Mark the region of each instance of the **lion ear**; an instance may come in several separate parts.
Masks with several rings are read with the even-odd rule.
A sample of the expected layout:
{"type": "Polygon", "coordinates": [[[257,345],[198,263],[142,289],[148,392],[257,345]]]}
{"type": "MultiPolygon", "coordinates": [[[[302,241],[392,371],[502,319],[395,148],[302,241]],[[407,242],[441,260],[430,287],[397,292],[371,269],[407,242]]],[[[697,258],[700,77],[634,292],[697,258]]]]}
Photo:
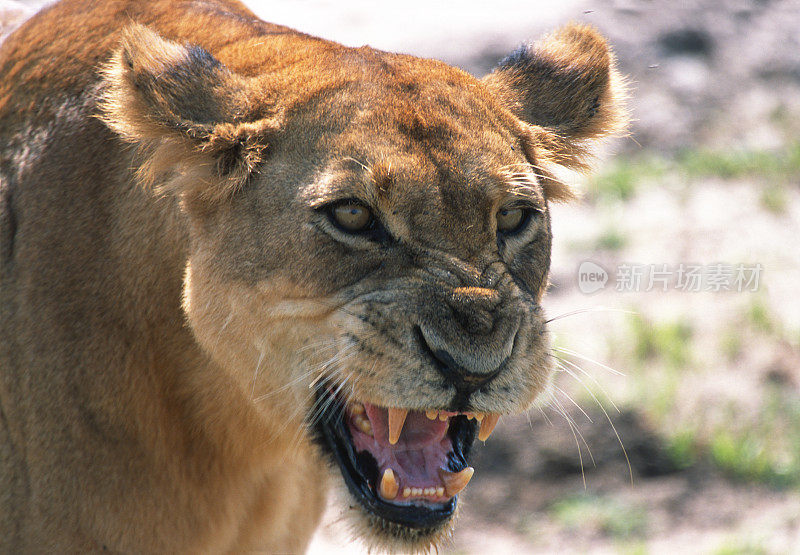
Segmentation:
{"type": "Polygon", "coordinates": [[[624,108],[625,92],[624,81],[616,69],[615,60],[604,38],[594,28],[585,25],[569,24],[536,43],[522,47],[501,61],[496,69],[482,80],[518,118],[528,124],[540,149],[546,149],[556,163],[575,169],[585,169],[586,141],[623,132],[627,124],[627,114],[624,108]]]}
{"type": "Polygon", "coordinates": [[[137,174],[146,183],[213,200],[227,197],[240,187],[262,162],[267,150],[269,137],[280,127],[274,118],[256,119],[247,114],[248,98],[246,80],[230,71],[207,51],[198,46],[185,46],[163,38],[145,26],[133,24],[122,33],[121,45],[105,68],[101,102],[101,119],[125,140],[141,146],[144,158],[137,174]]]}

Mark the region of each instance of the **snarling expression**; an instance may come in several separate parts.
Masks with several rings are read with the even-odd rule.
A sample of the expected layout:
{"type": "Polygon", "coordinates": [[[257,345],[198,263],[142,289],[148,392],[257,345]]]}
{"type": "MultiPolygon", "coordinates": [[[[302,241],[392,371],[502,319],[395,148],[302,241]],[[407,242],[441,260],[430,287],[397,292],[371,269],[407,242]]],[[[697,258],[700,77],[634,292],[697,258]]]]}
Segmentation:
{"type": "Polygon", "coordinates": [[[521,49],[482,81],[441,63],[375,51],[327,45],[276,70],[253,76],[253,67],[242,66],[248,77],[236,76],[208,54],[167,43],[161,54],[136,55],[161,39],[140,29],[111,67],[106,122],[119,133],[150,146],[152,154],[142,173],[169,175],[162,188],[177,192],[191,224],[192,245],[185,281],[185,310],[197,339],[272,424],[274,435],[316,442],[359,506],[367,531],[378,544],[425,549],[449,529],[459,494],[473,475],[467,459],[475,438],[486,439],[502,415],[527,409],[548,384],[552,370],[545,322],[540,303],[547,284],[551,246],[549,202],[570,197],[547,167],[584,168],[587,141],[619,130],[625,123],[618,106],[619,80],[603,39],[591,28],[567,27],[537,47],[521,49]],[[193,112],[180,114],[199,90],[218,124],[192,121],[193,112]],[[151,112],[133,119],[116,107],[144,105],[151,112]],[[175,74],[166,91],[163,79],[175,74]],[[167,164],[181,159],[178,170],[167,164]]]}

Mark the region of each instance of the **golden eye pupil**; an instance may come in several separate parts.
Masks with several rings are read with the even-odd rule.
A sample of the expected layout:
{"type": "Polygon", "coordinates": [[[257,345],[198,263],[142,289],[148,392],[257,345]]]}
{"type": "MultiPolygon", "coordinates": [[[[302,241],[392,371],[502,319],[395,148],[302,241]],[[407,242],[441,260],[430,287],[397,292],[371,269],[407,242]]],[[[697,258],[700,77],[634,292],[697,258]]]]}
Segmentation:
{"type": "Polygon", "coordinates": [[[496,217],[498,230],[505,232],[516,230],[523,222],[524,218],[524,212],[522,208],[504,208],[499,210],[496,217]]]}
{"type": "Polygon", "coordinates": [[[373,218],[371,211],[367,208],[361,205],[353,203],[346,203],[336,206],[333,210],[333,215],[337,224],[348,231],[361,231],[369,227],[373,218]]]}

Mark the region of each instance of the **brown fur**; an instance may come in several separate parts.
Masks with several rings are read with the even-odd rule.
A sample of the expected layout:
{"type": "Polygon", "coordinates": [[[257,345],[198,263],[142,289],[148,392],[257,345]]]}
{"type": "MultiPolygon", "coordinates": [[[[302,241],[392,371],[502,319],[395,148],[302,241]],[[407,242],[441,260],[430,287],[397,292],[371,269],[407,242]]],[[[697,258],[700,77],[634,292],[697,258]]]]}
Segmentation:
{"type": "MultiPolygon", "coordinates": [[[[363,48],[352,49],[260,21],[235,0],[196,1],[66,0],[34,16],[0,47],[0,551],[101,551],[148,552],[303,551],[321,515],[330,478],[304,422],[315,410],[309,386],[321,380],[369,403],[418,409],[451,407],[453,396],[416,345],[412,324],[430,329],[460,357],[479,367],[493,358],[511,333],[515,335],[514,353],[503,373],[469,400],[471,410],[507,413],[526,409],[547,384],[551,373],[546,330],[539,302],[546,286],[550,252],[548,203],[570,195],[551,175],[552,164],[583,168],[588,141],[622,129],[619,79],[604,40],[592,29],[572,25],[508,60],[482,82],[442,63],[363,48]],[[396,240],[381,244],[337,230],[318,209],[331,201],[355,197],[368,204],[396,240]],[[519,198],[540,210],[536,223],[498,247],[493,216],[503,203],[519,198]]],[[[389,548],[424,548],[448,532],[446,528],[413,534],[365,514],[361,531],[369,541],[389,548]]]]}

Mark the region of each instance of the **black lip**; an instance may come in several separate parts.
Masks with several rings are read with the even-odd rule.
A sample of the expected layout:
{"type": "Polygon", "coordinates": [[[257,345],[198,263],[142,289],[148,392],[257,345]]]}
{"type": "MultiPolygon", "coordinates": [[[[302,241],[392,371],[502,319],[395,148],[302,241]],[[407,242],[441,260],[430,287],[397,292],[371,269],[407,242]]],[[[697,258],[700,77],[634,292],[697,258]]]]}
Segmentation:
{"type": "MultiPolygon", "coordinates": [[[[349,431],[344,421],[343,407],[335,400],[331,407],[314,425],[321,442],[340,468],[344,481],[352,495],[372,514],[393,523],[415,529],[436,529],[451,519],[455,511],[458,496],[454,497],[440,507],[433,506],[429,507],[413,505],[401,506],[385,502],[376,495],[377,485],[377,468],[372,472],[375,476],[366,476],[359,467],[370,473],[369,466],[377,464],[369,453],[355,453],[349,431]]],[[[457,472],[466,467],[469,453],[477,433],[477,424],[463,416],[457,416],[448,431],[454,446],[454,451],[448,454],[447,466],[450,471],[457,472]]],[[[323,390],[318,390],[317,395],[330,398],[330,394],[323,390]]]]}

